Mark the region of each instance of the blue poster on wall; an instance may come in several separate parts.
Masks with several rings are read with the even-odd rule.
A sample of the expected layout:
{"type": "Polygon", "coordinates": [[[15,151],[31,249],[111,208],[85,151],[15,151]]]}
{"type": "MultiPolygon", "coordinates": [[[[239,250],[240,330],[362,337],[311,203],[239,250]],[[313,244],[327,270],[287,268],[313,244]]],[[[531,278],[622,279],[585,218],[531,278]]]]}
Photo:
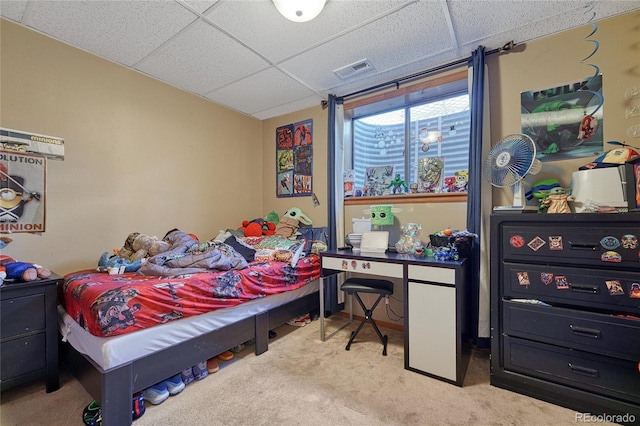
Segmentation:
{"type": "Polygon", "coordinates": [[[276,194],[277,198],[288,197],[311,196],[312,192],[313,137],[313,119],[311,119],[276,128],[276,194]]]}

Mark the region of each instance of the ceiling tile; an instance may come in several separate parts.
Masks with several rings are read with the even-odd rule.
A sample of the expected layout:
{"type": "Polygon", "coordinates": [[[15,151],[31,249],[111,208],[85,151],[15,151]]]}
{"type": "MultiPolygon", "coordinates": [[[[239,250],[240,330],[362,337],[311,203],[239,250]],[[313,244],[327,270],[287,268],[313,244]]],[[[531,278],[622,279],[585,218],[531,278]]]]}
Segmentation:
{"type": "Polygon", "coordinates": [[[255,54],[210,25],[202,21],[198,21],[160,48],[138,65],[136,69],[181,88],[200,94],[206,93],[266,68],[270,65],[255,54]]]}
{"type": "Polygon", "coordinates": [[[237,110],[252,114],[276,106],[293,102],[299,99],[308,97],[314,93],[298,82],[275,68],[270,68],[205,95],[209,98],[237,110]]]}
{"type": "Polygon", "coordinates": [[[33,8],[26,24],[27,25],[70,44],[116,62],[131,66],[143,58],[182,29],[196,18],[194,14],[175,2],[157,1],[38,1],[33,3],[33,8]]]}
{"type": "Polygon", "coordinates": [[[17,22],[21,22],[28,5],[28,1],[5,1],[3,0],[0,4],[0,12],[2,16],[17,22]]]}

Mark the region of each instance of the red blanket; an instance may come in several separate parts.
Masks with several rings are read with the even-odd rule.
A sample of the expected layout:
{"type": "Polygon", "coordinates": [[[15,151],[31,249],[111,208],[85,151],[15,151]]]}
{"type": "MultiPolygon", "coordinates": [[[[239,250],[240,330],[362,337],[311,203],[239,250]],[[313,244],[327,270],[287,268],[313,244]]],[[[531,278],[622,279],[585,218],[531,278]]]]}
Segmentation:
{"type": "Polygon", "coordinates": [[[59,289],[59,297],[65,309],[81,326],[94,335],[103,337],[124,334],[182,318],[197,315],[218,309],[234,306],[253,299],[297,289],[318,278],[321,270],[319,256],[310,255],[299,260],[295,269],[288,263],[274,261],[250,263],[245,269],[217,272],[207,272],[171,277],[145,276],[132,273],[114,275],[88,270],[68,274],[59,289]]]}

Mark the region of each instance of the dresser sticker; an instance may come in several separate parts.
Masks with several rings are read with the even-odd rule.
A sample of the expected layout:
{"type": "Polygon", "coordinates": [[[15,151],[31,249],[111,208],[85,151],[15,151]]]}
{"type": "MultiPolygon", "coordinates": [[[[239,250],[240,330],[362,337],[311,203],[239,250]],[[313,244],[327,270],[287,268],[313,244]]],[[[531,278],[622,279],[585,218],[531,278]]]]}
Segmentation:
{"type": "Polygon", "coordinates": [[[546,243],[543,239],[538,236],[536,236],[533,240],[528,243],[528,245],[532,250],[536,251],[546,244],[546,243]]]}
{"type": "Polygon", "coordinates": [[[549,273],[543,272],[540,274],[540,278],[542,282],[546,285],[548,285],[552,283],[553,281],[553,273],[549,273]]]}
{"type": "Polygon", "coordinates": [[[517,276],[519,284],[519,285],[524,286],[528,286],[531,284],[527,272],[517,272],[517,276]]]}
{"type": "Polygon", "coordinates": [[[632,234],[627,234],[622,237],[622,247],[625,249],[636,249],[638,246],[638,240],[636,236],[632,234]]]}
{"type": "Polygon", "coordinates": [[[630,289],[630,298],[636,298],[640,299],[640,284],[638,283],[632,283],[630,289]]]}
{"type": "Polygon", "coordinates": [[[569,284],[567,280],[566,276],[557,276],[555,277],[556,287],[558,289],[569,289],[569,284]]]}
{"type": "Polygon", "coordinates": [[[510,245],[515,248],[519,248],[523,247],[525,243],[525,239],[522,236],[518,235],[512,235],[510,239],[510,245]]]}
{"type": "Polygon", "coordinates": [[[549,236],[549,249],[552,250],[563,250],[563,247],[562,236],[549,236]]]}
{"type": "Polygon", "coordinates": [[[611,236],[607,236],[603,238],[602,238],[600,242],[601,246],[607,250],[613,250],[619,247],[620,245],[620,241],[615,237],[611,236]]]}
{"type": "Polygon", "coordinates": [[[343,270],[348,270],[348,261],[346,260],[342,260],[342,264],[341,266],[343,270]]]}
{"type": "Polygon", "coordinates": [[[351,263],[352,270],[353,268],[354,270],[357,269],[357,262],[356,260],[352,260],[351,263]]]}
{"type": "Polygon", "coordinates": [[[370,262],[363,262],[362,264],[362,268],[365,269],[371,269],[371,265],[370,262]]]}
{"type": "Polygon", "coordinates": [[[610,295],[615,296],[624,295],[624,291],[622,286],[620,282],[617,280],[613,280],[609,281],[606,281],[606,285],[610,295]]]}
{"type": "Polygon", "coordinates": [[[621,257],[617,252],[613,251],[607,251],[601,255],[601,261],[606,262],[620,263],[622,259],[621,258],[621,257]]]}

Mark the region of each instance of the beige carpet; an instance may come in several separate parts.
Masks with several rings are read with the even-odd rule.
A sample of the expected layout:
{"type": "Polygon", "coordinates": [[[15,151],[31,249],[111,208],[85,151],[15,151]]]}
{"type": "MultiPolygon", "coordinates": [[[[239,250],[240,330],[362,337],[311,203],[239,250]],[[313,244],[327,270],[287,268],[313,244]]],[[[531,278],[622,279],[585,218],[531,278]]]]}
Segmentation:
{"type": "MultiPolygon", "coordinates": [[[[270,341],[269,350],[256,358],[250,345],[230,362],[221,362],[220,371],[188,386],[183,392],[156,406],[147,404],[147,412],[135,422],[134,426],[183,425],[517,425],[576,425],[576,412],[489,385],[489,359],[486,353],[474,352],[462,388],[403,369],[403,334],[397,331],[382,328],[389,336],[388,357],[381,356],[382,347],[369,324],[364,328],[348,352],[344,350],[350,331],[346,328],[324,343],[319,339],[319,320],[304,327],[282,326],[276,329],[278,336],[270,341]]],[[[49,425],[82,425],[81,414],[83,408],[91,399],[78,382],[63,370],[60,390],[46,395],[43,380],[1,394],[0,421],[1,426],[49,425]]],[[[329,321],[329,327],[344,319],[339,317],[329,321]]]]}

